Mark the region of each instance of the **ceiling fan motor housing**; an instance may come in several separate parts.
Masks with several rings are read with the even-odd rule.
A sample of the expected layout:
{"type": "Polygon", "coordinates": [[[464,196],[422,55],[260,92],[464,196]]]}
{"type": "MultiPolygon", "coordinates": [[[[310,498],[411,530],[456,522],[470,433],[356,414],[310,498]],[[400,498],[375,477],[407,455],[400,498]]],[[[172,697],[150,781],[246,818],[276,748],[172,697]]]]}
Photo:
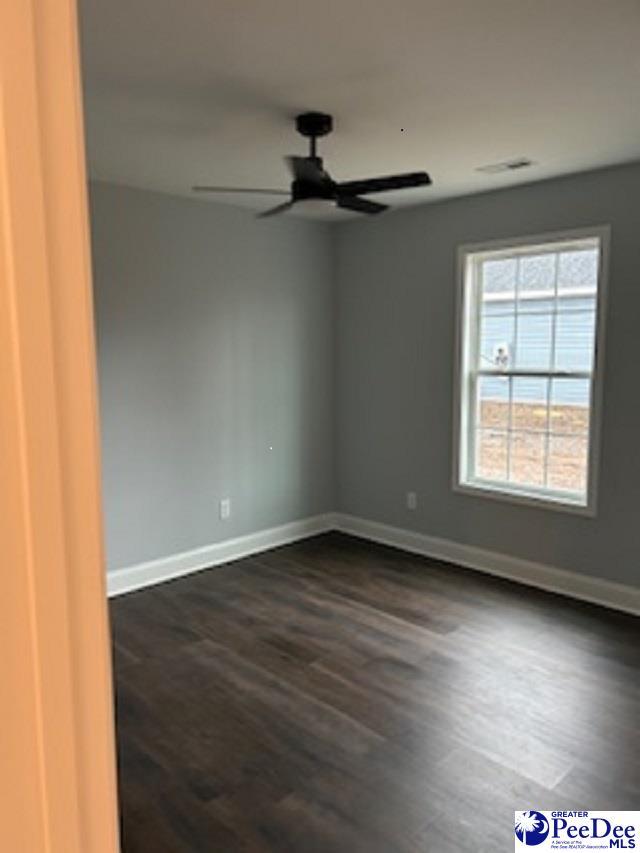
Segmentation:
{"type": "Polygon", "coordinates": [[[299,201],[310,199],[334,199],[336,194],[333,183],[323,185],[315,184],[300,180],[295,180],[291,186],[291,195],[294,200],[299,201]]]}

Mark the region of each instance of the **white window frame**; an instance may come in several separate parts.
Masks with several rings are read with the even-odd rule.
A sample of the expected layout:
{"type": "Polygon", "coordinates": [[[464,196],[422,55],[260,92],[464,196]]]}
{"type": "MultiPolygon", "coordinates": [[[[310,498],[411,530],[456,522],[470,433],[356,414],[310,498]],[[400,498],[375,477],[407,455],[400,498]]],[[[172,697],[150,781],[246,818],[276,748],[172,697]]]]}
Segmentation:
{"type": "Polygon", "coordinates": [[[601,432],[604,364],[604,347],[610,237],[611,230],[608,224],[593,227],[525,236],[459,246],[457,253],[456,350],[454,386],[453,491],[469,495],[482,496],[515,503],[591,516],[596,516],[601,432]],[[519,253],[528,254],[538,247],[548,247],[555,243],[577,242],[595,239],[600,243],[593,370],[591,376],[591,394],[588,451],[586,500],[577,499],[569,493],[480,480],[473,480],[468,477],[470,422],[470,400],[472,396],[470,381],[470,328],[477,319],[477,300],[470,292],[475,285],[467,286],[479,257],[483,254],[512,256],[519,253]]]}

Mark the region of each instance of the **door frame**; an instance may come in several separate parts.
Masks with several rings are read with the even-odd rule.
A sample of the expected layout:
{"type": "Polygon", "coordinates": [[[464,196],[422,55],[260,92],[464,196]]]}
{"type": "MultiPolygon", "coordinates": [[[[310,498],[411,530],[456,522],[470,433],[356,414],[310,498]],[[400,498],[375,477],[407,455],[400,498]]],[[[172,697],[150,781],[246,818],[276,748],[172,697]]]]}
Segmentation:
{"type": "Polygon", "coordinates": [[[0,541],[2,545],[2,594],[0,598],[0,837],[3,849],[21,853],[118,853],[114,721],[102,525],[94,332],[76,0],[11,0],[0,4],[0,465],[0,541]]]}

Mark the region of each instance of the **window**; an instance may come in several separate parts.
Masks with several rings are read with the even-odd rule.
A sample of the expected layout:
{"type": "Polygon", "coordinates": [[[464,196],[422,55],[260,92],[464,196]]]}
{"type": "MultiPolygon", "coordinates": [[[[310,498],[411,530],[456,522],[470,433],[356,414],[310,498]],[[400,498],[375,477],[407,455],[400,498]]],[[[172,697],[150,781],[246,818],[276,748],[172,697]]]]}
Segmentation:
{"type": "Polygon", "coordinates": [[[600,228],[584,232],[525,239],[507,244],[462,247],[459,254],[462,295],[459,322],[461,333],[456,417],[458,428],[455,480],[457,488],[528,501],[544,502],[594,512],[597,435],[601,367],[599,353],[602,334],[603,269],[608,229],[600,228]]]}

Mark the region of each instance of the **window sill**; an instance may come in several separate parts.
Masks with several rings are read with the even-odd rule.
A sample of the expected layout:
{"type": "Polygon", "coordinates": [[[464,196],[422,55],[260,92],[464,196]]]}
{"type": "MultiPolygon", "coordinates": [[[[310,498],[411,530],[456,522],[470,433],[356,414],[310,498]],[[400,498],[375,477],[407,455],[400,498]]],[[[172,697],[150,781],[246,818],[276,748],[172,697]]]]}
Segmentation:
{"type": "Polygon", "coordinates": [[[455,483],[453,487],[456,492],[476,497],[483,497],[519,505],[568,513],[592,518],[596,516],[595,502],[591,499],[588,503],[582,502],[579,497],[573,497],[569,495],[558,495],[544,494],[524,489],[506,489],[497,484],[480,480],[455,483]]]}

